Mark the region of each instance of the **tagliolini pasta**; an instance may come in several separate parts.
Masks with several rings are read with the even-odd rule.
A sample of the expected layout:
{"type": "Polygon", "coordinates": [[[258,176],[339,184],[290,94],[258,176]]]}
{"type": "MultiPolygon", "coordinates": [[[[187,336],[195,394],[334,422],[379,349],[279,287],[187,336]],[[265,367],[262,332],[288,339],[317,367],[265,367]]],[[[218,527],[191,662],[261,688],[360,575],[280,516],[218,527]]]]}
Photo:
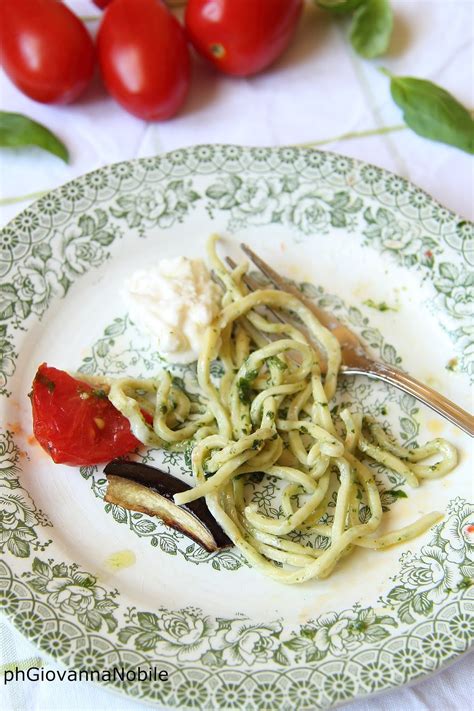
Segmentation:
{"type": "Polygon", "coordinates": [[[247,268],[244,264],[229,272],[217,256],[214,236],[208,243],[209,263],[223,286],[221,316],[208,328],[197,366],[199,393],[191,397],[176,385],[167,371],[150,380],[122,379],[110,383],[109,399],[129,419],[134,435],[146,445],[183,449],[192,445],[192,468],[196,487],[175,496],[176,504],[183,504],[204,496],[212,514],[252,566],[279,582],[293,584],[328,576],[341,558],[358,546],[381,549],[418,536],[443,516],[436,511],[399,530],[376,536],[382,520],[381,497],[372,471],[362,460],[370,458],[403,476],[407,484],[417,487],[422,479],[443,476],[457,464],[457,450],[441,437],[413,450],[396,445],[372,419],[343,409],[337,420],[331,415],[330,402],[335,393],[341,358],[339,342],[298,298],[281,291],[263,289],[249,293],[242,280],[247,268]],[[263,514],[255,504],[246,503],[245,484],[255,472],[281,481],[278,514],[272,517],[263,514]],[[262,306],[292,317],[291,323],[269,319],[262,306]],[[298,533],[325,541],[324,547],[297,542],[298,533]],[[224,372],[218,383],[211,373],[212,363],[218,358],[224,372]],[[360,522],[360,505],[367,507],[370,515],[360,522]],[[333,501],[331,523],[327,523],[328,504],[333,501]],[[324,377],[321,373],[320,350],[324,355],[324,377]]]}

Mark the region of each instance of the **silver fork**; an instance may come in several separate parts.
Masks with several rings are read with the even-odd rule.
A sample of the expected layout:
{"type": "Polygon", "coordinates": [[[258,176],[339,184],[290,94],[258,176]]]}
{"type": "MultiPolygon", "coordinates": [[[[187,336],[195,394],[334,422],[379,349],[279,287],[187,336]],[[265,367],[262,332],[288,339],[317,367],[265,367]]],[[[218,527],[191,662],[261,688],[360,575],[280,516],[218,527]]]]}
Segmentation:
{"type": "MultiPolygon", "coordinates": [[[[340,371],[342,375],[363,375],[386,382],[411,395],[450,421],[472,437],[474,436],[474,417],[439,393],[406,373],[392,366],[370,358],[358,337],[332,314],[318,307],[312,302],[304,297],[294,286],[282,277],[247,246],[242,243],[241,248],[254,264],[272,283],[276,288],[294,295],[304,303],[316,316],[321,323],[332,332],[339,342],[341,347],[342,365],[340,371]]],[[[252,278],[247,276],[245,282],[248,288],[253,291],[257,288],[261,288],[252,278]]],[[[231,267],[235,267],[235,263],[229,257],[227,260],[231,267]]],[[[281,320],[281,316],[273,312],[274,316],[281,320]]]]}

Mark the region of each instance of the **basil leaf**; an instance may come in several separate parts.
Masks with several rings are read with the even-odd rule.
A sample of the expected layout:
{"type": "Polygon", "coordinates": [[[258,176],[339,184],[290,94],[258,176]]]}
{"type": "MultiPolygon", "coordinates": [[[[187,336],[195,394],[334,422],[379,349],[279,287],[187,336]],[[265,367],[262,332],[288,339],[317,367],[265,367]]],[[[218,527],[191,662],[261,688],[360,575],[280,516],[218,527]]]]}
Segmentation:
{"type": "Polygon", "coordinates": [[[387,70],[383,70],[391,79],[390,87],[392,97],[397,105],[403,110],[405,123],[416,133],[427,138],[454,146],[470,154],[474,154],[474,121],[469,111],[448,92],[430,81],[411,77],[397,77],[390,74],[387,70]]]}
{"type": "Polygon", "coordinates": [[[351,43],[356,52],[362,56],[369,59],[379,56],[385,52],[388,48],[393,27],[393,13],[390,5],[389,0],[366,0],[354,13],[350,34],[351,43]]]}
{"type": "Polygon", "coordinates": [[[5,147],[37,146],[57,156],[67,164],[69,160],[69,154],[66,147],[54,134],[41,124],[21,114],[0,111],[0,146],[5,147]]]}
{"type": "Polygon", "coordinates": [[[345,13],[350,12],[357,8],[361,4],[366,2],[368,0],[316,0],[318,6],[325,10],[328,10],[333,12],[342,14],[345,13]]]}

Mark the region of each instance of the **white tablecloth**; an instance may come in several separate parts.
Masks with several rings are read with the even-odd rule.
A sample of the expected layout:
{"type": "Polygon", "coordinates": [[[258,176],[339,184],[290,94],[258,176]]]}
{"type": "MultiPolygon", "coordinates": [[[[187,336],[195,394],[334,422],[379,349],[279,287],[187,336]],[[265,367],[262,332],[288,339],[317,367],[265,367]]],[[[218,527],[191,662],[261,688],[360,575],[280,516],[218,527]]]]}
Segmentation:
{"type": "MultiPolygon", "coordinates": [[[[471,220],[474,214],[474,166],[472,157],[456,149],[422,139],[406,129],[389,131],[378,135],[364,135],[385,127],[399,127],[402,115],[390,98],[388,81],[376,68],[384,64],[394,73],[428,78],[444,86],[469,107],[474,107],[473,54],[474,0],[391,0],[395,9],[395,31],[389,54],[380,62],[363,61],[351,51],[344,26],[331,21],[328,16],[309,7],[294,42],[282,59],[266,73],[246,81],[224,78],[202,63],[195,61],[192,91],[183,111],[174,119],[162,124],[146,124],[123,112],[105,93],[98,78],[79,102],[69,107],[49,107],[37,104],[20,94],[0,72],[1,109],[24,113],[45,124],[67,143],[72,157],[69,166],[40,150],[1,150],[0,223],[4,224],[43,192],[102,165],[129,158],[151,155],[191,144],[220,142],[248,145],[276,145],[310,143],[382,166],[416,183],[448,207],[471,220]]],[[[378,697],[353,702],[345,707],[348,711],[468,711],[473,707],[473,654],[431,678],[378,697]]],[[[89,683],[54,682],[0,685],[0,707],[6,711],[136,710],[145,707],[89,683]]],[[[0,625],[0,671],[15,664],[23,668],[42,665],[58,669],[5,622],[0,625]]],[[[68,4],[81,15],[98,15],[95,7],[87,0],[68,0],[68,4]]]]}

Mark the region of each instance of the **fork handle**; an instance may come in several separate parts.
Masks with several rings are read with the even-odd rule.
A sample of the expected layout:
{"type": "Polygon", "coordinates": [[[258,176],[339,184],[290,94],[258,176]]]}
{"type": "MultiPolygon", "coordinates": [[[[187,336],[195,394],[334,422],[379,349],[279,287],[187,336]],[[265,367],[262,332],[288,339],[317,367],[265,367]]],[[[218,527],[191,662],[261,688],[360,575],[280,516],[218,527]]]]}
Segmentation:
{"type": "Polygon", "coordinates": [[[474,437],[474,417],[464,410],[436,391],[407,374],[391,366],[379,362],[371,361],[363,368],[342,365],[341,372],[346,375],[356,375],[360,374],[386,382],[411,395],[450,421],[472,437],[474,437]]]}

